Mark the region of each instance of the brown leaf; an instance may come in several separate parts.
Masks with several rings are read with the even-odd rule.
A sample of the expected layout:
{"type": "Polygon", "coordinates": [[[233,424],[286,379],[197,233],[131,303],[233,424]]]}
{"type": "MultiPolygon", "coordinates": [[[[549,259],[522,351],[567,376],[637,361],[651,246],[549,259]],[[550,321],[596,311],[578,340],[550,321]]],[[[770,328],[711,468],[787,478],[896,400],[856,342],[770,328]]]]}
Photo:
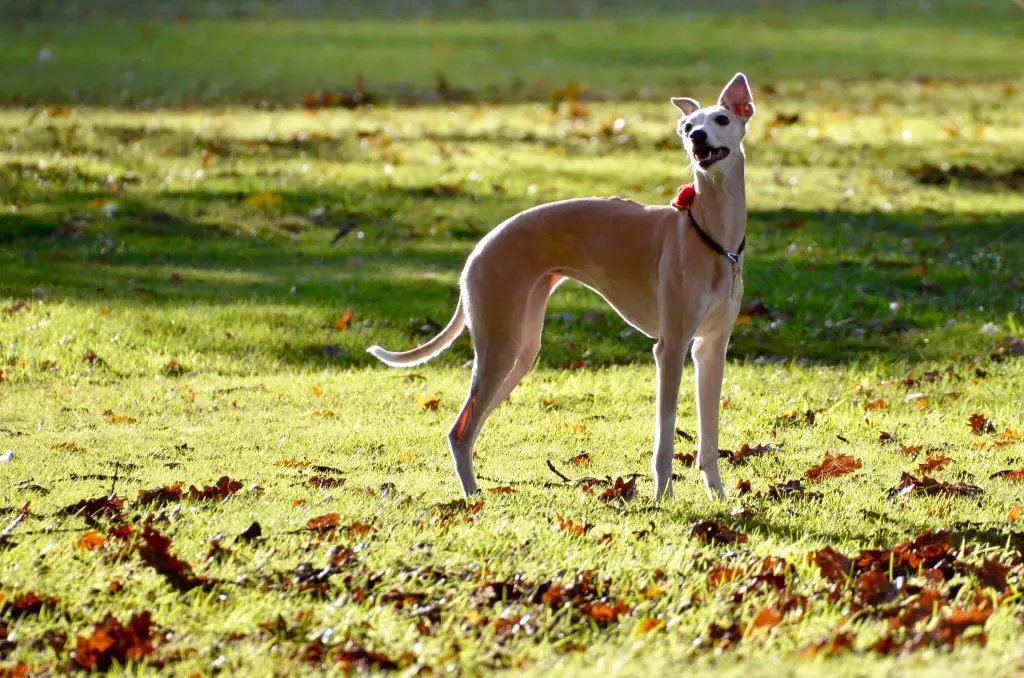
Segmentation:
{"type": "Polygon", "coordinates": [[[817,642],[809,646],[805,647],[802,651],[803,656],[809,658],[822,654],[827,657],[833,656],[849,650],[852,648],[854,637],[850,632],[841,632],[830,638],[823,638],[817,642]]]}
{"type": "Polygon", "coordinates": [[[414,397],[424,410],[435,411],[438,409],[440,402],[440,397],[436,394],[426,394],[418,393],[414,397]]]}
{"type": "Polygon", "coordinates": [[[943,455],[938,455],[936,456],[928,456],[924,462],[917,467],[918,472],[925,473],[940,470],[953,461],[951,458],[943,455]]]}
{"type": "Polygon", "coordinates": [[[382,653],[371,651],[349,639],[342,649],[334,655],[334,666],[337,670],[346,675],[354,673],[367,674],[379,674],[385,671],[395,671],[402,668],[402,663],[393,659],[382,653]]]}
{"type": "Polygon", "coordinates": [[[615,481],[613,486],[604,490],[599,499],[603,502],[609,502],[617,500],[628,501],[634,498],[636,493],[635,484],[635,477],[631,477],[627,480],[620,476],[615,481]]]}
{"type": "Polygon", "coordinates": [[[636,627],[636,633],[641,634],[647,634],[661,629],[665,627],[665,621],[660,619],[649,617],[645,617],[639,621],[636,627]]]}
{"type": "Polygon", "coordinates": [[[783,614],[778,611],[773,605],[765,605],[760,609],[751,622],[747,630],[748,635],[752,631],[759,629],[766,629],[770,630],[779,624],[783,619],[783,614]]]}
{"type": "Polygon", "coordinates": [[[141,505],[150,504],[162,504],[173,503],[181,501],[183,492],[183,483],[179,482],[174,485],[140,490],[138,496],[137,502],[141,505]]]}
{"type": "Polygon", "coordinates": [[[160,574],[164,576],[172,587],[179,591],[189,591],[195,588],[208,586],[211,582],[206,576],[195,576],[191,566],[170,553],[171,539],[161,534],[147,525],[142,532],[142,542],[137,547],[141,559],[160,574]]]}
{"type": "Polygon", "coordinates": [[[331,323],[332,329],[339,330],[346,330],[349,328],[354,317],[354,311],[351,309],[347,309],[331,323]]]}
{"type": "Polygon", "coordinates": [[[198,501],[216,499],[221,501],[225,500],[231,495],[239,491],[242,487],[242,483],[231,479],[227,476],[223,476],[212,486],[205,486],[201,491],[194,486],[190,486],[188,494],[188,498],[193,501],[198,501]]]}
{"type": "Polygon", "coordinates": [[[768,490],[767,499],[775,501],[787,498],[794,498],[812,500],[820,500],[824,496],[819,492],[807,491],[800,479],[794,479],[789,481],[770,486],[768,490]]]}
{"type": "Polygon", "coordinates": [[[94,530],[91,530],[79,536],[76,541],[76,545],[79,549],[86,550],[93,550],[103,546],[106,542],[106,537],[94,530]]]}
{"type": "Polygon", "coordinates": [[[133,424],[137,421],[135,418],[125,415],[117,415],[111,412],[107,417],[106,423],[111,424],[133,424]]]}
{"type": "Polygon", "coordinates": [[[691,528],[689,536],[703,543],[714,543],[721,544],[744,543],[748,539],[747,535],[723,526],[712,520],[706,520],[694,524],[691,528]]]}
{"type": "Polygon", "coordinates": [[[775,447],[769,443],[758,444],[753,447],[745,443],[736,452],[720,451],[720,457],[723,456],[721,452],[726,452],[725,456],[731,464],[736,465],[744,463],[748,458],[762,456],[770,452],[774,451],[775,447]]]}
{"type": "Polygon", "coordinates": [[[335,477],[313,476],[308,479],[307,484],[312,487],[318,489],[329,489],[343,486],[346,482],[346,478],[342,477],[335,477]]]}
{"type": "Polygon", "coordinates": [[[594,527],[584,519],[582,523],[577,523],[571,519],[568,519],[558,514],[557,518],[560,530],[576,537],[582,537],[594,527]]]}
{"type": "Polygon", "coordinates": [[[1001,594],[1005,592],[1008,586],[1006,578],[1010,568],[995,558],[985,560],[980,566],[972,566],[972,570],[981,582],[983,586],[991,588],[1001,594]]]}
{"type": "Polygon", "coordinates": [[[972,433],[976,434],[976,435],[984,433],[995,433],[995,427],[993,422],[980,413],[975,413],[969,416],[969,423],[972,433]]]}
{"type": "Polygon", "coordinates": [[[112,614],[108,613],[104,621],[93,628],[92,634],[88,637],[78,636],[75,650],[71,653],[69,667],[91,671],[109,671],[116,664],[123,667],[127,663],[137,661],[154,653],[155,649],[152,634],[152,622],[150,613],[146,611],[132,616],[126,626],[117,620],[112,614]]]}
{"type": "Polygon", "coordinates": [[[989,479],[1000,478],[1011,481],[1024,481],[1024,469],[1020,470],[1002,470],[992,474],[989,479]]]}
{"type": "Polygon", "coordinates": [[[497,494],[512,494],[516,491],[510,486],[498,486],[496,487],[488,488],[487,491],[488,493],[497,494]]]}
{"type": "Polygon", "coordinates": [[[629,613],[632,609],[619,600],[615,600],[607,603],[603,602],[585,603],[580,606],[580,611],[585,615],[589,617],[600,626],[606,626],[617,621],[620,617],[629,613]]]}
{"type": "Polygon", "coordinates": [[[968,484],[941,483],[926,475],[919,479],[904,471],[897,487],[893,492],[904,498],[912,494],[919,494],[928,496],[945,495],[974,497],[980,495],[984,492],[980,487],[968,484]]]}
{"type": "Polygon", "coordinates": [[[865,405],[865,410],[881,410],[887,408],[887,403],[882,399],[877,399],[877,400],[870,402],[865,405]]]}
{"type": "Polygon", "coordinates": [[[282,459],[274,462],[274,466],[303,469],[308,468],[311,464],[310,462],[291,459],[282,459]]]}
{"type": "Polygon", "coordinates": [[[853,565],[849,559],[829,546],[825,548],[808,554],[809,562],[816,564],[825,578],[833,584],[842,584],[846,582],[853,565]]]}
{"type": "Polygon", "coordinates": [[[1020,519],[1021,513],[1021,508],[1019,504],[1015,504],[1010,507],[1007,516],[1007,520],[1010,522],[1015,522],[1020,519]]]}
{"type": "Polygon", "coordinates": [[[15,595],[7,601],[0,593],[0,615],[8,616],[14,618],[37,615],[45,609],[54,610],[60,605],[60,599],[52,596],[42,595],[30,591],[15,595]]]}
{"type": "Polygon", "coordinates": [[[588,465],[592,462],[592,457],[588,452],[584,451],[566,460],[567,464],[575,465],[579,466],[588,465]]]}
{"type": "Polygon", "coordinates": [[[816,481],[826,478],[833,478],[852,473],[863,466],[862,462],[849,455],[838,454],[833,456],[827,451],[824,460],[820,465],[813,466],[804,473],[805,477],[812,481],[816,481]]]}
{"type": "Polygon", "coordinates": [[[340,522],[340,516],[336,513],[330,513],[310,519],[307,523],[307,528],[313,531],[324,532],[336,529],[340,522]]]}
{"type": "Polygon", "coordinates": [[[87,522],[103,517],[119,517],[125,500],[113,495],[109,497],[101,497],[84,500],[66,506],[58,512],[58,516],[68,516],[81,515],[86,518],[87,522]]]}
{"type": "Polygon", "coordinates": [[[262,536],[262,528],[260,524],[254,521],[243,532],[238,535],[237,539],[247,542],[250,542],[262,536]]]}
{"type": "Polygon", "coordinates": [[[691,453],[675,453],[673,456],[674,460],[680,462],[684,466],[693,466],[695,463],[696,455],[691,453]]]}

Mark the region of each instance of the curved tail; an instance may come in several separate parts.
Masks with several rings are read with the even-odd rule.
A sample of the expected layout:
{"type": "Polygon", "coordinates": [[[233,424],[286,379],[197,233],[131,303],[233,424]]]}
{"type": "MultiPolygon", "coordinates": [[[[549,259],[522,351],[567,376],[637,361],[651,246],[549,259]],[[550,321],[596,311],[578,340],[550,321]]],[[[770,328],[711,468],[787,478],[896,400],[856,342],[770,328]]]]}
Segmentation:
{"type": "Polygon", "coordinates": [[[390,352],[376,345],[368,348],[367,352],[391,367],[405,367],[417,365],[428,361],[447,348],[461,333],[466,324],[463,303],[460,296],[454,315],[446,327],[437,335],[425,343],[413,349],[403,352],[390,352]]]}

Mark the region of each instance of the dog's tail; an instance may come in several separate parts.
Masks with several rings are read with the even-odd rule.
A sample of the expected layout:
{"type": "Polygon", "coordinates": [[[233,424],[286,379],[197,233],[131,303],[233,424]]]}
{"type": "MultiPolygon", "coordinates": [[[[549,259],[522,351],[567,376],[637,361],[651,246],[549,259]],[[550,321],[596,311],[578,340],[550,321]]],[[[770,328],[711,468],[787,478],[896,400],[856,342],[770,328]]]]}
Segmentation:
{"type": "Polygon", "coordinates": [[[407,367],[417,365],[428,361],[447,348],[461,333],[465,326],[466,322],[462,299],[460,296],[454,315],[448,324],[439,334],[420,346],[405,352],[390,352],[376,345],[368,348],[367,352],[374,356],[384,363],[392,367],[407,367]]]}

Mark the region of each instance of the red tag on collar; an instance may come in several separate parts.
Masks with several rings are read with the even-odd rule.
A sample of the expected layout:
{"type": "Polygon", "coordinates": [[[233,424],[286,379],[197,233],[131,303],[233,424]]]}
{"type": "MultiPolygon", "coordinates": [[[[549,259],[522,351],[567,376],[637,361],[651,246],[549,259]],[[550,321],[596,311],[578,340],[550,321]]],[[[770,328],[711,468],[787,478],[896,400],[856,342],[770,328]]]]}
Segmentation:
{"type": "Polygon", "coordinates": [[[680,186],[675,197],[670,204],[679,211],[685,209],[691,205],[696,195],[696,191],[693,183],[680,186]]]}

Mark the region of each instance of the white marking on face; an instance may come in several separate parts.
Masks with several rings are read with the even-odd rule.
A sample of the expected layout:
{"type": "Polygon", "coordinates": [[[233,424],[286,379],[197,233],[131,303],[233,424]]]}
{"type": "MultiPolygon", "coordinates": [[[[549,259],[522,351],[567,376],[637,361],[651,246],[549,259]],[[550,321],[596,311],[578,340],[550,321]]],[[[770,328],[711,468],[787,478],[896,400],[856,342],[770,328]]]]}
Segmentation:
{"type": "Polygon", "coordinates": [[[728,161],[740,147],[745,131],[745,123],[724,106],[715,106],[699,109],[690,115],[681,117],[677,127],[677,132],[682,139],[685,150],[697,166],[706,169],[728,161]]]}

